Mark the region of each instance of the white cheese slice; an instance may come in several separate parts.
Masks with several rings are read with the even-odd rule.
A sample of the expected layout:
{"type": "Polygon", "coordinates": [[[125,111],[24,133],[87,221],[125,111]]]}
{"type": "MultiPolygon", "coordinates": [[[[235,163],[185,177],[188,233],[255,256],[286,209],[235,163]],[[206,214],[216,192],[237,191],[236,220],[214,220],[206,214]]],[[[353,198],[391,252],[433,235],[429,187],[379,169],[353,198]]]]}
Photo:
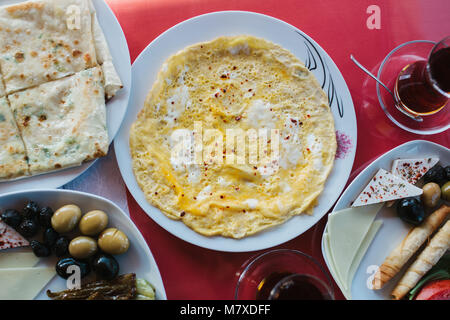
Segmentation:
{"type": "Polygon", "coordinates": [[[327,231],[324,235],[325,239],[324,249],[328,260],[329,270],[342,293],[346,299],[350,299],[350,294],[344,286],[342,281],[337,273],[337,269],[335,264],[333,255],[331,254],[330,245],[330,241],[328,232],[327,231]]]}
{"type": "Polygon", "coordinates": [[[373,222],[368,231],[352,262],[348,275],[348,283],[345,284],[340,278],[337,273],[337,268],[334,259],[330,249],[330,241],[328,231],[325,232],[324,237],[325,241],[324,246],[325,253],[327,257],[329,267],[329,270],[338,286],[341,291],[346,299],[351,300],[352,298],[351,292],[351,288],[354,276],[368,248],[372,242],[375,236],[382,224],[382,220],[378,220],[373,222]]]}
{"type": "Polygon", "coordinates": [[[381,226],[383,222],[382,220],[375,220],[370,227],[370,228],[356,254],[354,258],[348,274],[348,282],[346,286],[348,290],[350,298],[351,300],[351,289],[353,280],[356,272],[360,264],[362,259],[365,255],[376,234],[381,226]]]}
{"type": "Polygon", "coordinates": [[[10,226],[0,220],[0,251],[6,249],[21,247],[28,246],[29,244],[28,240],[26,239],[10,226]]]}
{"type": "Polygon", "coordinates": [[[55,275],[55,269],[47,267],[35,267],[31,268],[12,268],[0,269],[0,300],[30,300],[36,297],[36,296],[55,275]]]}
{"type": "Polygon", "coordinates": [[[355,207],[378,203],[410,197],[418,196],[422,194],[422,189],[416,187],[404,180],[390,173],[383,169],[380,169],[371,180],[351,206],[355,207]]]}
{"type": "Polygon", "coordinates": [[[375,204],[359,208],[349,208],[334,212],[328,216],[328,231],[330,243],[330,250],[333,257],[336,268],[336,272],[344,287],[349,283],[348,276],[353,261],[378,212],[381,208],[383,204],[375,204]]]}
{"type": "Polygon", "coordinates": [[[0,269],[7,268],[26,268],[35,266],[38,263],[39,259],[32,251],[26,252],[18,252],[14,250],[9,250],[7,251],[0,252],[0,269]]]}
{"type": "Polygon", "coordinates": [[[398,159],[393,161],[391,173],[407,181],[411,184],[416,184],[419,179],[428,171],[439,162],[439,158],[435,158],[429,157],[431,158],[409,159],[398,159]]]}

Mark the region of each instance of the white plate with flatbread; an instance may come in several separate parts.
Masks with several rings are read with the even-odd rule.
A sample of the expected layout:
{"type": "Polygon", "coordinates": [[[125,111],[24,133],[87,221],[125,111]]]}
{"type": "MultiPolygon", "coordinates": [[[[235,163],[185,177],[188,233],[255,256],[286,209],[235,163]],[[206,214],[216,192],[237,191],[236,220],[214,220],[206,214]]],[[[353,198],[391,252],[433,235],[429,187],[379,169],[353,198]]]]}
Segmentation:
{"type": "Polygon", "coordinates": [[[202,247],[221,251],[240,252],[259,250],[283,243],[298,236],[307,230],[323,217],[337,199],[343,189],[351,171],[356,150],[357,128],[353,103],[346,83],[335,64],[325,51],[307,35],[295,27],[275,18],[251,12],[228,11],[212,13],[192,18],[173,27],[151,42],[135,61],[132,68],[133,85],[128,112],[120,131],[115,140],[115,150],[120,170],[130,192],[144,211],[163,228],[183,240],[202,247]],[[179,221],[172,220],[148,203],[133,174],[129,142],[131,126],[136,119],[163,63],[169,56],[190,45],[215,39],[221,36],[234,36],[243,34],[262,38],[280,45],[298,57],[315,76],[328,97],[335,123],[339,146],[333,170],[326,183],[325,188],[319,199],[313,215],[303,215],[295,216],[282,224],[265,230],[254,235],[239,239],[235,239],[221,236],[204,236],[194,231],[179,221]]]}
{"type": "MultiPolygon", "coordinates": [[[[404,238],[410,231],[412,226],[401,220],[397,215],[395,205],[390,207],[383,205],[376,215],[374,220],[380,225],[360,262],[355,272],[351,285],[350,290],[346,290],[339,282],[337,274],[329,256],[329,247],[326,240],[328,229],[328,223],[324,231],[324,235],[322,239],[322,253],[325,261],[335,280],[347,299],[360,300],[392,300],[390,294],[406,269],[404,268],[380,290],[373,290],[369,288],[376,268],[382,264],[384,260],[389,254],[404,238]]],[[[333,212],[341,210],[350,207],[353,202],[364,188],[367,183],[380,168],[387,170],[391,169],[393,160],[399,159],[439,158],[439,163],[444,167],[450,163],[450,153],[448,148],[428,141],[418,140],[408,142],[397,147],[380,156],[364,169],[352,182],[344,192],[334,207],[333,212]]],[[[355,223],[354,228],[358,228],[355,223]]],[[[406,264],[409,265],[413,260],[406,264]]]]}
{"type": "MultiPolygon", "coordinates": [[[[131,65],[129,52],[127,42],[122,29],[114,14],[104,0],[91,0],[95,8],[99,23],[102,29],[109,47],[114,66],[119,76],[123,86],[111,100],[107,101],[106,106],[106,120],[109,144],[111,144],[119,129],[126,113],[131,87],[131,65]]],[[[91,166],[96,160],[92,160],[81,164],[81,165],[57,171],[36,175],[36,176],[2,182],[0,184],[0,193],[10,192],[27,189],[50,188],[57,188],[69,182],[79,176],[91,166]]],[[[2,1],[2,5],[9,5],[19,3],[24,1],[10,0],[2,1]]]]}

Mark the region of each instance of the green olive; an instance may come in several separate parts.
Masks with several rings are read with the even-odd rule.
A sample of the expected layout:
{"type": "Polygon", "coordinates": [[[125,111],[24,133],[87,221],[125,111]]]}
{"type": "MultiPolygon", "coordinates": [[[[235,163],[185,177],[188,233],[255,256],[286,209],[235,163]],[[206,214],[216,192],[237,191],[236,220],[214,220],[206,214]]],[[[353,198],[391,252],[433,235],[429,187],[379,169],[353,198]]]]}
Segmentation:
{"type": "Polygon", "coordinates": [[[58,209],[53,215],[51,219],[51,224],[54,230],[60,233],[66,233],[72,231],[77,225],[81,217],[81,211],[79,207],[75,205],[69,204],[71,205],[66,205],[58,209]]]}
{"type": "Polygon", "coordinates": [[[441,190],[438,184],[433,182],[428,182],[430,183],[425,184],[422,189],[423,190],[422,199],[423,202],[426,207],[431,207],[429,208],[435,207],[438,203],[440,199],[441,195],[441,190]]]}
{"type": "Polygon", "coordinates": [[[115,228],[108,228],[101,233],[98,239],[98,244],[101,250],[112,255],[116,255],[124,253],[128,250],[129,246],[129,242],[128,238],[125,233],[115,228]]]}
{"type": "Polygon", "coordinates": [[[93,238],[85,236],[80,236],[71,240],[70,244],[69,245],[69,252],[72,257],[79,259],[85,259],[90,257],[94,255],[97,251],[97,244],[95,240],[93,238]]]}
{"type": "Polygon", "coordinates": [[[447,201],[450,201],[450,181],[448,181],[442,186],[441,190],[442,198],[447,201]]]}
{"type": "Polygon", "coordinates": [[[98,210],[94,210],[85,214],[81,219],[79,225],[80,232],[85,235],[92,236],[98,234],[103,231],[106,227],[108,223],[108,217],[106,213],[102,211],[98,210]]]}

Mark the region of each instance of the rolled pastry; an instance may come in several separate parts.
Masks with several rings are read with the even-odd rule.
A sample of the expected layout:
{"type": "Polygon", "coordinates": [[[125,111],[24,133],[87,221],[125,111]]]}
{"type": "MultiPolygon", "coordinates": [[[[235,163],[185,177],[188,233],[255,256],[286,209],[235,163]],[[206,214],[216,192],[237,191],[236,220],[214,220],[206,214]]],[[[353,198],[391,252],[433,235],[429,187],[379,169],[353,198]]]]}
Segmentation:
{"type": "Polygon", "coordinates": [[[405,238],[390,254],[376,272],[372,283],[375,290],[380,289],[392,278],[396,275],[410,258],[442,223],[446,217],[450,212],[450,207],[444,204],[434,212],[419,226],[412,229],[405,238]]]}
{"type": "Polygon", "coordinates": [[[102,29],[99,23],[95,9],[91,1],[89,1],[92,19],[92,29],[95,47],[96,48],[97,60],[101,67],[103,72],[104,78],[104,82],[106,99],[108,100],[115,96],[118,90],[124,87],[113,63],[113,59],[110,53],[109,47],[105,37],[102,29]]]}
{"type": "Polygon", "coordinates": [[[450,220],[445,223],[445,224],[434,236],[427,246],[420,254],[412,265],[407,270],[391,294],[395,300],[399,300],[409,292],[418,282],[440,259],[446,252],[450,245],[450,220]]]}

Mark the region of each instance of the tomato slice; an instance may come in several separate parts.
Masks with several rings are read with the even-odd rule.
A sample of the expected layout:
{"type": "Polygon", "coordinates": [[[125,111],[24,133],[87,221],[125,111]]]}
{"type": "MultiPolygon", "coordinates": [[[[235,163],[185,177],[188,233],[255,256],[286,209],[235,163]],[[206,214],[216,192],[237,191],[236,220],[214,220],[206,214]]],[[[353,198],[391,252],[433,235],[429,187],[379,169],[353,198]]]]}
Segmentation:
{"type": "Polygon", "coordinates": [[[450,279],[448,280],[441,280],[433,281],[424,286],[416,297],[415,300],[450,300],[450,279]]]}

